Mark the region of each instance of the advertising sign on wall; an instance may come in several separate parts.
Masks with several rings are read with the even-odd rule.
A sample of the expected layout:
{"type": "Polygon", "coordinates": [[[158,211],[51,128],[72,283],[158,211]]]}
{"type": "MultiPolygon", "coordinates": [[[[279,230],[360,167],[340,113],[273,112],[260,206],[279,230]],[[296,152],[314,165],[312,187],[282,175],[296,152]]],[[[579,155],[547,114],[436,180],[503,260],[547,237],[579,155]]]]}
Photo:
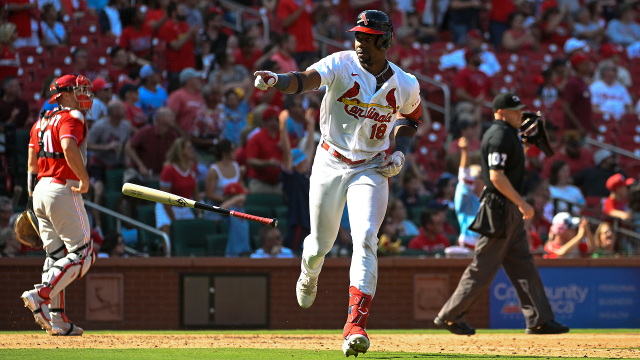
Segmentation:
{"type": "MultiPolygon", "coordinates": [[[[574,328],[640,328],[640,268],[554,268],[539,268],[546,293],[558,321],[574,328]]],[[[490,328],[525,328],[524,317],[521,312],[516,292],[502,268],[491,285],[490,292],[490,328]]]]}

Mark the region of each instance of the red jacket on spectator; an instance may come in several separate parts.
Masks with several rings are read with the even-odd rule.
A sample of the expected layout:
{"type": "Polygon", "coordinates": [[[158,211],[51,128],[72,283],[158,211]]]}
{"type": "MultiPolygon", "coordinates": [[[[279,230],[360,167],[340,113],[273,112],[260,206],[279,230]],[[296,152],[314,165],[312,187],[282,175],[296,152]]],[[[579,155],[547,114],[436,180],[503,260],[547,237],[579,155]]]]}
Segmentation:
{"type": "Polygon", "coordinates": [[[63,8],[65,13],[71,15],[75,12],[85,12],[87,8],[87,4],[86,4],[85,0],[76,0],[75,2],[71,0],[60,0],[61,7],[63,8]],[[76,8],[75,4],[79,5],[76,8]]]}
{"type": "Polygon", "coordinates": [[[167,19],[158,32],[158,37],[166,42],[166,51],[165,55],[166,59],[166,70],[169,72],[179,72],[184,69],[190,67],[195,67],[194,44],[191,38],[177,51],[172,49],[169,44],[173,41],[182,37],[183,36],[188,36],[189,26],[185,21],[176,23],[171,19],[167,19]]]}
{"type": "Polygon", "coordinates": [[[304,6],[305,8],[297,19],[286,28],[286,32],[294,36],[297,42],[297,52],[312,52],[316,50],[313,41],[311,13],[313,9],[313,5],[311,1],[307,0],[303,0],[300,6],[294,0],[279,0],[276,10],[280,22],[292,14],[301,6],[304,6]]]}
{"type": "Polygon", "coordinates": [[[627,205],[626,201],[624,202],[614,199],[610,197],[607,197],[604,202],[602,210],[605,215],[609,215],[613,209],[614,210],[627,211],[627,205]]]}
{"type": "Polygon", "coordinates": [[[510,14],[516,11],[516,7],[512,0],[492,0],[492,5],[489,16],[492,21],[503,23],[508,23],[508,18],[510,14]]]}
{"type": "Polygon", "coordinates": [[[541,42],[549,44],[555,44],[561,48],[567,40],[572,37],[567,26],[564,22],[560,23],[556,28],[554,32],[550,34],[546,34],[545,30],[548,25],[547,21],[540,24],[541,38],[541,42]]]}
{"type": "MultiPolygon", "coordinates": [[[[15,24],[17,32],[19,37],[31,37],[32,33],[31,22],[32,14],[35,15],[38,11],[36,2],[36,6],[30,9],[21,10],[15,11],[7,11],[7,22],[11,22],[15,24]]],[[[0,0],[0,5],[4,10],[9,4],[20,5],[28,4],[32,1],[28,0],[0,0]]]]}
{"type": "Polygon", "coordinates": [[[236,64],[242,65],[246,67],[251,73],[253,69],[256,62],[263,54],[261,50],[257,48],[254,48],[252,54],[248,58],[244,56],[244,54],[239,48],[234,51],[234,56],[236,64]]]}
{"type": "Polygon", "coordinates": [[[415,237],[409,242],[408,247],[410,249],[422,250],[426,252],[434,252],[441,251],[450,246],[450,242],[444,235],[440,233],[436,235],[433,239],[427,237],[427,236],[422,228],[420,230],[420,234],[415,237]]]}

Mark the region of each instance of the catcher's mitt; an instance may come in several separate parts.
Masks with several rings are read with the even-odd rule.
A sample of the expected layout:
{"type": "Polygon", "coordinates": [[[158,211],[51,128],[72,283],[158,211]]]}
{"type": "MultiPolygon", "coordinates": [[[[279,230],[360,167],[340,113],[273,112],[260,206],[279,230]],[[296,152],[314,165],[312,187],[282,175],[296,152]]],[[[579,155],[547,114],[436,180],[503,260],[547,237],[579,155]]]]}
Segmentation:
{"type": "Polygon", "coordinates": [[[547,158],[551,157],[555,154],[554,150],[550,147],[548,136],[545,127],[545,121],[540,112],[523,111],[523,121],[520,128],[520,134],[522,139],[526,139],[528,144],[534,145],[544,152],[547,158]]]}
{"type": "Polygon", "coordinates": [[[35,214],[32,210],[26,210],[17,217],[14,228],[16,235],[17,240],[23,244],[28,246],[32,248],[41,248],[43,244],[40,238],[38,227],[38,220],[35,214]]]}

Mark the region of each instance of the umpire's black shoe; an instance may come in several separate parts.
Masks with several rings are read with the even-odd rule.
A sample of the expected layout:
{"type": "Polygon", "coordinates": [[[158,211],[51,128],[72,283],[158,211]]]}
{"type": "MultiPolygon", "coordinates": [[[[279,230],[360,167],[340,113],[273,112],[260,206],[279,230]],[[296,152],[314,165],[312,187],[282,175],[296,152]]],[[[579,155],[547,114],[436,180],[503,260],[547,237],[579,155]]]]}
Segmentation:
{"type": "Polygon", "coordinates": [[[537,327],[531,328],[526,328],[526,334],[559,334],[568,333],[570,330],[570,328],[555,321],[556,320],[551,320],[537,327]]]}
{"type": "Polygon", "coordinates": [[[449,331],[454,334],[461,335],[475,335],[476,331],[475,329],[465,322],[454,323],[450,324],[442,319],[438,317],[434,318],[434,324],[438,327],[443,329],[447,329],[449,331]]]}

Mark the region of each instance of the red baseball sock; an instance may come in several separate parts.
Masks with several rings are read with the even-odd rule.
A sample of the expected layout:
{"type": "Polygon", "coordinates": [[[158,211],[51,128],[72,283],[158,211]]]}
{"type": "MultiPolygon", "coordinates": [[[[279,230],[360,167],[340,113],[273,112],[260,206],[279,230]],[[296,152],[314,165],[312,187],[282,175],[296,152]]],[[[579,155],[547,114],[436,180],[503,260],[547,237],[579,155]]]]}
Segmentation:
{"type": "Polygon", "coordinates": [[[349,311],[347,320],[343,332],[343,337],[346,339],[349,335],[354,333],[363,335],[369,338],[364,330],[366,326],[366,322],[369,315],[369,309],[372,299],[372,297],[361,292],[355,287],[351,286],[349,289],[350,298],[349,299],[349,311]]]}

